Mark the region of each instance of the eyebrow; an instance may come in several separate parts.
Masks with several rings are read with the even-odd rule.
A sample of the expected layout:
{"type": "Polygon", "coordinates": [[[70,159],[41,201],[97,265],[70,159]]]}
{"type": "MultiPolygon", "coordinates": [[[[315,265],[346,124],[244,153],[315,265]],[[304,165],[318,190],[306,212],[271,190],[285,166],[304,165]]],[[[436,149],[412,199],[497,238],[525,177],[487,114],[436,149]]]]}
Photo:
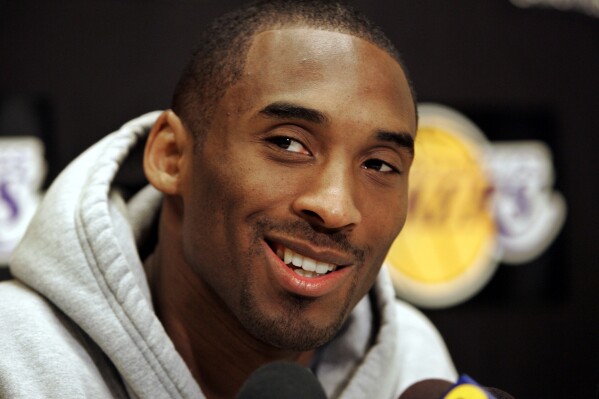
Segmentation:
{"type": "MultiPolygon", "coordinates": [[[[259,112],[259,114],[270,118],[283,119],[297,119],[319,124],[327,124],[330,122],[328,117],[320,111],[295,104],[286,102],[275,102],[268,105],[259,112]]],[[[414,139],[411,134],[404,132],[378,131],[375,136],[378,141],[390,142],[398,146],[407,150],[413,157],[414,153],[414,139]]]]}
{"type": "Polygon", "coordinates": [[[395,144],[400,147],[406,149],[413,157],[414,153],[414,139],[410,133],[404,132],[398,132],[380,131],[376,133],[376,139],[381,141],[390,142],[395,144]]]}
{"type": "Polygon", "coordinates": [[[259,114],[272,118],[281,119],[297,119],[319,124],[329,124],[329,119],[322,112],[309,108],[294,104],[285,102],[275,102],[267,106],[260,111],[259,114]]]}

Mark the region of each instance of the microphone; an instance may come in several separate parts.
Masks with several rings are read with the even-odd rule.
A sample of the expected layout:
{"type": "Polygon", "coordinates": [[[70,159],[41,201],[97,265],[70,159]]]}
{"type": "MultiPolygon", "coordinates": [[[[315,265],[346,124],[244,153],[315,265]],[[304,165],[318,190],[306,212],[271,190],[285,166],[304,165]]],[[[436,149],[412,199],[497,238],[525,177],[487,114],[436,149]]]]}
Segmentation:
{"type": "Polygon", "coordinates": [[[412,385],[400,395],[399,399],[514,399],[514,397],[505,392],[496,388],[491,388],[483,387],[467,375],[462,375],[455,384],[448,381],[436,379],[428,379],[420,381],[412,385]]]}
{"type": "Polygon", "coordinates": [[[511,395],[499,389],[490,387],[486,387],[485,389],[491,393],[496,399],[513,399],[515,398],[511,395]]]}
{"type": "MultiPolygon", "coordinates": [[[[310,370],[296,363],[288,362],[273,362],[259,368],[245,381],[235,399],[326,399],[326,395],[322,386],[310,370]]],[[[437,379],[428,379],[420,381],[412,385],[402,393],[399,399],[514,399],[512,396],[496,388],[484,388],[467,375],[462,375],[455,384],[448,381],[437,379]]]]}
{"type": "Polygon", "coordinates": [[[275,362],[264,365],[253,372],[242,386],[236,397],[238,399],[298,399],[302,398],[319,399],[326,399],[326,395],[323,388],[312,372],[308,369],[296,363],[288,362],[275,362]]]}
{"type": "Polygon", "coordinates": [[[453,383],[444,380],[432,379],[426,379],[413,384],[400,395],[399,399],[442,399],[444,396],[450,389],[453,385],[453,383]]]}

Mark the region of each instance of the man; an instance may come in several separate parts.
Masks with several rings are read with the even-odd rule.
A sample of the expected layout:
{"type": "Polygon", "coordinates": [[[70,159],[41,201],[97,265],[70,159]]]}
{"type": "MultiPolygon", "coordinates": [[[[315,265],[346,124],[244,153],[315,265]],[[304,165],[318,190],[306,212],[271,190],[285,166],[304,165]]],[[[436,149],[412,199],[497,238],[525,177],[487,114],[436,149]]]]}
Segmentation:
{"type": "Polygon", "coordinates": [[[406,219],[408,176],[413,157],[417,119],[413,93],[398,54],[380,30],[345,6],[307,1],[272,1],[237,10],[213,23],[177,86],[171,110],[135,119],[85,152],[54,182],[10,266],[16,280],[1,285],[0,397],[189,397],[232,398],[254,370],[275,360],[293,361],[312,369],[330,398],[395,398],[411,384],[424,378],[455,379],[455,371],[439,334],[418,311],[396,300],[386,272],[380,270],[388,249],[406,219]],[[147,133],[143,170],[152,186],[125,203],[111,182],[130,149],[147,133]]]}

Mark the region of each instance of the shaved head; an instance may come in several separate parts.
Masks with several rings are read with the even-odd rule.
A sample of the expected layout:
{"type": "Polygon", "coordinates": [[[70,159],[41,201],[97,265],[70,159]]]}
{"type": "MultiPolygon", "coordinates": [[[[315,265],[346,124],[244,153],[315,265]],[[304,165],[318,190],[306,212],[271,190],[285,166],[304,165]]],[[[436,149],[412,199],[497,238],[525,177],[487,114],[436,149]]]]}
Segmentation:
{"type": "MultiPolygon", "coordinates": [[[[349,6],[340,2],[332,1],[300,0],[268,0],[255,2],[224,15],[213,22],[200,36],[199,45],[185,69],[176,87],[171,106],[181,119],[186,127],[193,135],[197,143],[210,126],[215,107],[225,93],[242,75],[248,50],[254,37],[258,34],[267,30],[298,27],[306,27],[349,34],[358,37],[374,44],[388,53],[399,63],[407,77],[407,71],[396,49],[380,28],[349,6]]],[[[415,103],[414,92],[410,84],[412,95],[415,103]]]]}

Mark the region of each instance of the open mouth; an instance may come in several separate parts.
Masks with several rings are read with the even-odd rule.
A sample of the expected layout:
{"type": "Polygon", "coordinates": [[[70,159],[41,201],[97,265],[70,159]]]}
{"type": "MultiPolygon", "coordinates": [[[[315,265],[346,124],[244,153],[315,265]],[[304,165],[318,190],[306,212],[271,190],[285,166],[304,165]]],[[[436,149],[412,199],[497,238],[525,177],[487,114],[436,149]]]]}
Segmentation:
{"type": "Polygon", "coordinates": [[[310,278],[323,276],[337,269],[338,265],[317,260],[297,253],[288,248],[284,247],[283,245],[270,242],[267,243],[271,248],[282,261],[297,274],[301,276],[310,278]]]}

